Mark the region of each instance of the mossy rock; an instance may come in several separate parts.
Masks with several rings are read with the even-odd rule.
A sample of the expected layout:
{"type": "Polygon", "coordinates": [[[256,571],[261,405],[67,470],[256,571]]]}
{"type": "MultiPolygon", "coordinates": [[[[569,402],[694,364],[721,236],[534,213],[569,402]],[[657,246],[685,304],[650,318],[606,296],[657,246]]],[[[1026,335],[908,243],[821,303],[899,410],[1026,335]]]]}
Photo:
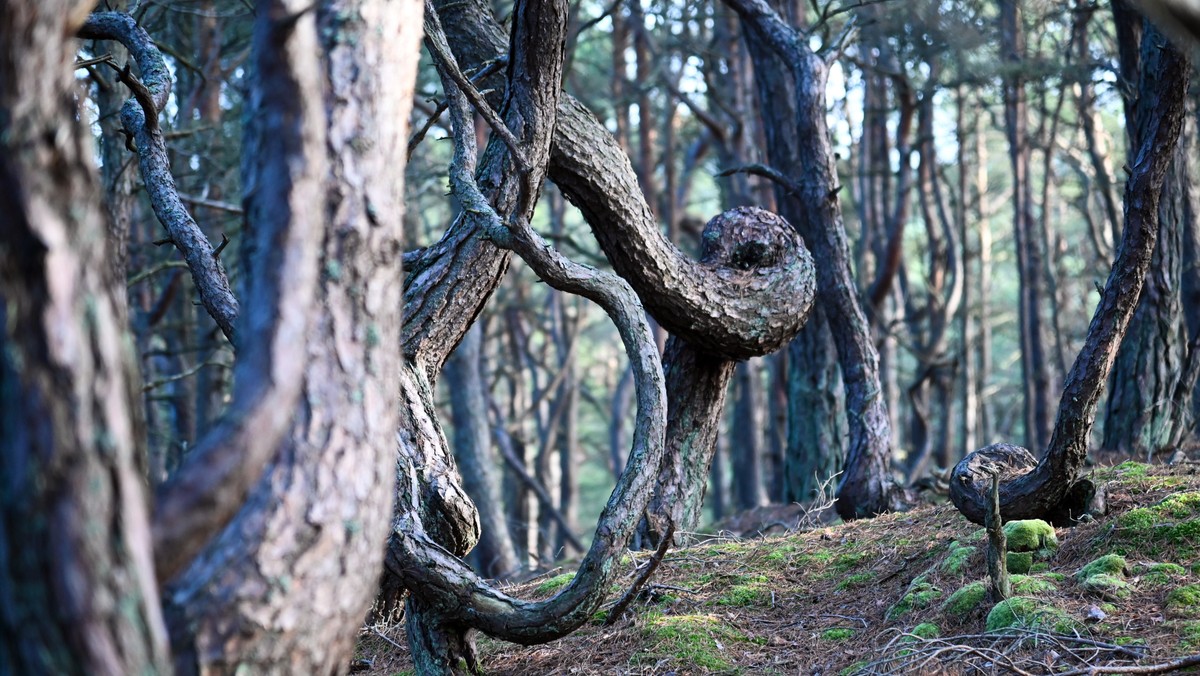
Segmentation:
{"type": "Polygon", "coordinates": [[[942,590],[928,582],[925,577],[921,576],[913,580],[900,600],[888,609],[886,617],[890,620],[894,620],[915,609],[930,607],[942,594],[942,590]]]}
{"type": "Polygon", "coordinates": [[[1132,592],[1129,583],[1119,575],[1104,573],[1096,573],[1086,578],[1082,583],[1082,587],[1087,591],[1101,596],[1108,599],[1124,599],[1129,598],[1132,592]]]}
{"type": "Polygon", "coordinates": [[[534,591],[538,594],[550,594],[556,592],[571,582],[575,576],[574,572],[562,574],[546,579],[537,586],[534,591]]]}
{"type": "Polygon", "coordinates": [[[984,605],[988,595],[987,585],[981,581],[975,581],[964,586],[953,593],[942,606],[943,613],[954,616],[963,616],[984,605]]]}
{"type": "Polygon", "coordinates": [[[1077,575],[1077,579],[1084,582],[1089,578],[1098,574],[1106,574],[1111,576],[1124,577],[1128,575],[1129,568],[1124,557],[1116,554],[1107,554],[1096,559],[1085,565],[1077,575]]]}
{"type": "Polygon", "coordinates": [[[1006,552],[1006,567],[1009,573],[1016,574],[1028,574],[1032,568],[1034,552],[1006,552]]]}
{"type": "Polygon", "coordinates": [[[986,622],[987,631],[992,632],[1015,627],[1023,627],[1032,628],[1037,627],[1057,629],[1071,624],[1070,618],[1063,610],[1034,598],[1017,596],[1005,600],[999,603],[989,612],[986,622]]]}
{"type": "Polygon", "coordinates": [[[1153,585],[1164,585],[1169,584],[1180,578],[1185,578],[1188,573],[1184,567],[1174,563],[1154,563],[1147,567],[1142,576],[1142,580],[1147,583],[1153,585]]]}
{"type": "Polygon", "coordinates": [[[978,548],[974,546],[964,545],[956,541],[954,541],[949,544],[946,557],[941,563],[939,567],[943,572],[954,575],[958,575],[963,574],[966,570],[967,565],[971,558],[978,552],[978,548]]]}
{"type": "Polygon", "coordinates": [[[1014,594],[1022,596],[1029,596],[1057,591],[1058,587],[1051,581],[1040,576],[1036,576],[1017,574],[1010,577],[1011,588],[1014,594]]]}
{"type": "Polygon", "coordinates": [[[828,641],[840,642],[845,641],[853,637],[855,633],[855,630],[848,628],[831,628],[822,632],[821,639],[828,641]]]}
{"type": "Polygon", "coordinates": [[[711,615],[663,615],[657,612],[648,615],[645,622],[647,646],[635,659],[653,664],[658,662],[664,657],[674,658],[679,665],[692,668],[699,667],[705,670],[723,672],[732,670],[732,664],[725,658],[723,646],[729,646],[746,640],[744,636],[729,626],[728,622],[711,615]]]}
{"type": "Polygon", "coordinates": [[[1200,584],[1193,584],[1175,588],[1166,596],[1165,605],[1167,610],[1171,615],[1179,617],[1200,617],[1200,584]]]}
{"type": "Polygon", "coordinates": [[[1058,542],[1054,528],[1044,520],[1036,519],[1011,521],[1005,524],[1003,528],[1009,551],[1018,552],[1032,552],[1045,549],[1055,550],[1058,546],[1058,542]]]}

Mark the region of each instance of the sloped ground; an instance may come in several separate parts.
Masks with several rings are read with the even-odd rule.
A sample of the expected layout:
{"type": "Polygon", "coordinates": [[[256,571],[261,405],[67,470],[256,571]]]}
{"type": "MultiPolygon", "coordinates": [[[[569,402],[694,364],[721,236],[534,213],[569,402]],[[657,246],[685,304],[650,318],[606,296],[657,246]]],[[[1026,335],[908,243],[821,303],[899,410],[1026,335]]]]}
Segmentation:
{"type": "MultiPolygon", "coordinates": [[[[1094,479],[1110,484],[1109,514],[1095,522],[1057,532],[1058,550],[1034,555],[1030,575],[1014,578],[1014,593],[1023,598],[994,611],[978,583],[986,579],[985,534],[947,505],[924,507],[911,512],[775,537],[717,541],[669,552],[640,600],[613,626],[603,626],[603,610],[591,625],[558,642],[529,648],[481,638],[484,669],[491,674],[611,674],[1068,673],[1087,666],[1154,665],[1200,652],[1200,464],[1190,463],[1169,467],[1127,463],[1095,471],[1094,479]],[[988,625],[1012,624],[1008,629],[988,632],[988,625]]],[[[402,625],[364,629],[358,656],[371,664],[369,674],[410,674],[402,625]]],[[[512,594],[547,597],[571,579],[567,573],[514,587],[512,594]]],[[[627,586],[648,554],[627,555],[614,597],[627,586]]]]}

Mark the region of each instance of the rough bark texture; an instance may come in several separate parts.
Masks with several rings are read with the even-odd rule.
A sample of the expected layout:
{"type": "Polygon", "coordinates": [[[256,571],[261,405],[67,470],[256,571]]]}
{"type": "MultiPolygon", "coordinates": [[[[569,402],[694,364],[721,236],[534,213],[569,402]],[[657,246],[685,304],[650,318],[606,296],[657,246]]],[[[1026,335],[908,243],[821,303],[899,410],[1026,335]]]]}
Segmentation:
{"type": "MultiPolygon", "coordinates": [[[[1190,418],[1190,407],[1176,405],[1176,389],[1190,387],[1183,379],[1188,338],[1181,300],[1183,267],[1183,241],[1190,196],[1189,146],[1182,142],[1176,145],[1159,202],[1157,241],[1138,304],[1117,355],[1111,378],[1109,395],[1105,410],[1103,447],[1150,459],[1157,453],[1173,449],[1177,444],[1186,419],[1190,418]]],[[[1132,147],[1137,147],[1148,132],[1146,125],[1152,121],[1144,109],[1134,108],[1141,118],[1127,121],[1126,127],[1132,147]]],[[[1122,31],[1121,36],[1138,35],[1141,31],[1122,31]]],[[[1120,50],[1123,57],[1134,50],[1134,46],[1120,50]]]]}
{"type": "Polygon", "coordinates": [[[277,449],[271,471],[257,484],[237,516],[167,593],[178,672],[340,673],[344,670],[362,620],[376,592],[393,495],[395,434],[399,421],[395,399],[400,362],[400,278],[402,157],[417,56],[419,2],[351,1],[323,3],[312,12],[307,2],[276,2],[258,9],[255,42],[256,69],[267,81],[252,96],[260,122],[250,128],[249,148],[270,148],[281,132],[292,139],[279,163],[255,164],[251,150],[247,181],[250,214],[295,203],[293,191],[308,190],[312,217],[326,224],[320,248],[319,306],[307,335],[291,337],[305,349],[300,402],[288,437],[277,449]],[[287,180],[291,171],[318,171],[316,185],[287,180]],[[292,97],[272,96],[271,84],[290,87],[292,97]]]}
{"type": "Polygon", "coordinates": [[[1004,519],[1046,518],[1059,523],[1067,523],[1090,508],[1097,491],[1087,480],[1077,480],[1087,454],[1089,437],[1101,394],[1142,289],[1150,265],[1158,231],[1158,211],[1161,189],[1180,134],[1190,65],[1156,30],[1149,30],[1143,39],[1142,74],[1139,86],[1138,106],[1146,131],[1130,162],[1131,170],[1125,193],[1125,226],[1119,252],[1090,325],[1084,345],[1068,375],[1048,448],[1038,463],[1026,449],[1000,443],[970,454],[954,468],[949,492],[956,507],[970,520],[981,525],[989,508],[986,492],[993,472],[1001,472],[1000,504],[1004,519]]]}
{"type": "Polygon", "coordinates": [[[777,185],[776,192],[784,217],[795,226],[814,253],[818,296],[837,347],[845,384],[849,434],[846,467],[838,492],[837,510],[845,519],[874,515],[898,507],[898,493],[890,474],[890,423],[880,384],[879,359],[856,291],[857,287],[851,273],[848,241],[837,197],[839,188],[825,115],[825,62],[807,46],[806,39],[785,24],[763,0],[726,0],[741,15],[754,61],[762,117],[766,132],[769,160],[774,169],[791,178],[788,185],[777,185]]]}
{"type": "Polygon", "coordinates": [[[137,457],[139,446],[131,412],[137,405],[136,378],[106,255],[106,224],[102,215],[90,133],[81,125],[70,67],[76,47],[71,37],[85,19],[91,3],[54,0],[38,3],[0,1],[0,166],[0,673],[119,674],[165,672],[167,650],[154,576],[146,495],[137,457]]]}

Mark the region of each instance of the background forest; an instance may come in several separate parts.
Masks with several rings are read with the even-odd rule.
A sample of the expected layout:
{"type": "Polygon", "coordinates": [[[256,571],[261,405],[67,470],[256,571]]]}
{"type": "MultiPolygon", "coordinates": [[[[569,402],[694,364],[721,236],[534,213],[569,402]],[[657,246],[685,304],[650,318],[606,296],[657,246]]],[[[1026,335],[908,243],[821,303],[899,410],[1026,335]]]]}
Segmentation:
{"type": "MultiPolygon", "coordinates": [[[[388,49],[389,35],[415,44],[421,7],[374,2],[114,1],[61,4],[73,41],[46,43],[75,58],[75,93],[97,160],[80,151],[57,163],[29,154],[52,177],[98,170],[107,238],[78,268],[105,272],[58,287],[51,255],[42,289],[17,215],[5,226],[1,390],[10,406],[0,437],[14,440],[9,469],[39,466],[20,452],[58,433],[25,432],[22,420],[75,418],[15,383],[88,383],[94,374],[29,376],[41,344],[60,345],[49,308],[65,293],[114,285],[112,308],[80,311],[86,331],[129,329],[139,370],[127,384],[113,337],[87,343],[116,376],[85,396],[101,427],[79,449],[136,449],[113,463],[149,476],[153,562],[137,560],[137,546],[111,548],[159,581],[176,664],[284,663],[301,670],[336,669],[362,603],[311,599],[346,629],[324,646],[247,639],[225,615],[233,597],[247,626],[259,620],[251,597],[278,611],[255,636],[290,632],[288,598],[358,569],[351,596],[364,602],[376,590],[382,535],[392,528],[378,613],[404,602],[418,671],[475,667],[470,628],[522,643],[565,635],[592,615],[626,535],[645,550],[734,522],[855,519],[947,499],[953,467],[976,449],[1004,441],[1059,459],[1071,419],[1097,420],[1069,429],[1093,460],[1181,461],[1194,446],[1200,402],[1200,204],[1195,186],[1200,90],[1184,57],[1126,0],[776,1],[430,2],[412,88],[388,49]],[[586,554],[577,579],[558,599],[524,606],[481,580],[515,580],[586,554]],[[112,407],[125,386],[141,401],[128,416],[112,407]],[[448,599],[496,613],[474,625],[448,599]],[[390,501],[396,473],[397,512],[358,508],[390,501]],[[635,350],[646,320],[655,350],[635,350]],[[1070,390],[1097,373],[1107,387],[1070,390]],[[716,278],[739,290],[725,297],[711,290],[716,278]]],[[[0,521],[0,582],[43,566],[42,553],[9,566],[4,543],[46,528],[13,480],[0,521]]],[[[0,85],[30,84],[11,37],[0,85]]],[[[9,1],[13,26],[42,26],[49,11],[9,1]]],[[[74,220],[85,189],[46,200],[74,220]]],[[[1043,505],[1054,508],[1077,477],[1081,454],[1043,505]]],[[[1,123],[25,118],[10,85],[1,123]]],[[[153,602],[141,629],[153,635],[163,620],[153,602]]],[[[0,182],[25,175],[14,158],[0,182]]],[[[11,33],[41,45],[35,29],[11,33]]]]}
{"type": "MultiPolygon", "coordinates": [[[[1091,3],[1022,2],[1019,26],[1002,26],[999,2],[872,3],[786,7],[787,14],[819,38],[834,40],[852,20],[858,29],[829,67],[828,114],[856,280],[878,350],[897,477],[936,490],[937,479],[969,451],[1003,439],[1044,449],[1066,371],[1078,352],[1120,239],[1128,138],[1124,125],[1136,78],[1118,57],[1140,15],[1091,3]],[[1027,112],[1018,130],[1006,121],[1005,82],[1025,87],[1027,112]]],[[[490,305],[447,365],[438,399],[469,491],[488,523],[474,560],[488,575],[501,575],[581,551],[626,454],[633,424],[633,379],[614,327],[596,306],[543,285],[521,262],[515,262],[490,305]]],[[[735,13],[720,3],[595,3],[572,3],[564,86],[603,122],[632,160],[643,193],[670,241],[696,256],[705,220],[722,209],[745,204],[777,209],[771,180],[743,170],[766,161],[750,58],[735,13]]],[[[766,503],[809,502],[842,466],[847,433],[841,371],[820,309],[790,348],[737,365],[706,495],[705,524],[766,503]]],[[[1164,199],[1162,235],[1137,317],[1119,357],[1093,437],[1094,447],[1143,458],[1167,457],[1191,438],[1195,421],[1190,344],[1200,332],[1200,276],[1195,219],[1195,115],[1191,114],[1164,199]]],[[[161,482],[228,402],[233,354],[225,337],[195,298],[191,278],[144,205],[122,145],[105,143],[117,211],[130,226],[130,308],[139,347],[150,434],[152,476],[161,482]]],[[[224,258],[237,260],[241,218],[237,167],[251,11],[242,2],[145,3],[141,22],[163,48],[177,83],[163,121],[180,194],[210,240],[230,240],[224,258]]],[[[436,72],[425,54],[419,71],[406,190],[408,249],[436,243],[458,207],[444,194],[452,148],[436,72]]],[[[550,184],[533,225],[570,257],[608,267],[578,211],[550,184]]],[[[119,139],[115,112],[125,95],[99,89],[93,104],[97,135],[119,139]]],[[[98,80],[110,86],[111,75],[93,66],[98,80]]]]}

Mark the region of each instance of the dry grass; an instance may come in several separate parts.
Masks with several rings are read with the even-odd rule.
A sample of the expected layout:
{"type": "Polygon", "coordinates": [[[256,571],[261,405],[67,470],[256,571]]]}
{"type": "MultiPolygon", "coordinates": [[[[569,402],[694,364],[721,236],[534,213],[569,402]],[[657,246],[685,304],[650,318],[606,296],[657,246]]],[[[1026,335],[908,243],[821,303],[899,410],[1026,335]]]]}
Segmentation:
{"type": "MultiPolygon", "coordinates": [[[[558,642],[526,648],[481,637],[484,670],[491,674],[523,674],[888,673],[1055,673],[1080,666],[1150,664],[1200,650],[1200,606],[1180,605],[1181,591],[1168,603],[1172,591],[1200,582],[1200,492],[1194,503],[1177,497],[1200,491],[1200,464],[1169,467],[1128,464],[1096,471],[1096,479],[1110,483],[1110,514],[1093,523],[1058,531],[1061,549],[1034,574],[1039,586],[1055,585],[1031,594],[1065,613],[1056,625],[1002,635],[984,632],[989,602],[957,615],[942,607],[954,591],[986,575],[984,533],[947,505],[921,507],[911,512],[782,535],[746,539],[720,538],[669,552],[637,603],[612,627],[598,620],[558,642]],[[1084,589],[1075,575],[1089,561],[1109,552],[1124,555],[1130,567],[1128,598],[1104,598],[1084,589]],[[1107,617],[1098,622],[1086,619],[1091,606],[1102,608],[1107,617]]],[[[408,673],[403,626],[365,628],[358,655],[372,663],[368,673],[387,676],[408,673]]],[[[625,556],[613,598],[629,583],[648,552],[625,556]]],[[[543,578],[514,587],[512,593],[528,597],[553,594],[555,585],[543,578]]]]}

